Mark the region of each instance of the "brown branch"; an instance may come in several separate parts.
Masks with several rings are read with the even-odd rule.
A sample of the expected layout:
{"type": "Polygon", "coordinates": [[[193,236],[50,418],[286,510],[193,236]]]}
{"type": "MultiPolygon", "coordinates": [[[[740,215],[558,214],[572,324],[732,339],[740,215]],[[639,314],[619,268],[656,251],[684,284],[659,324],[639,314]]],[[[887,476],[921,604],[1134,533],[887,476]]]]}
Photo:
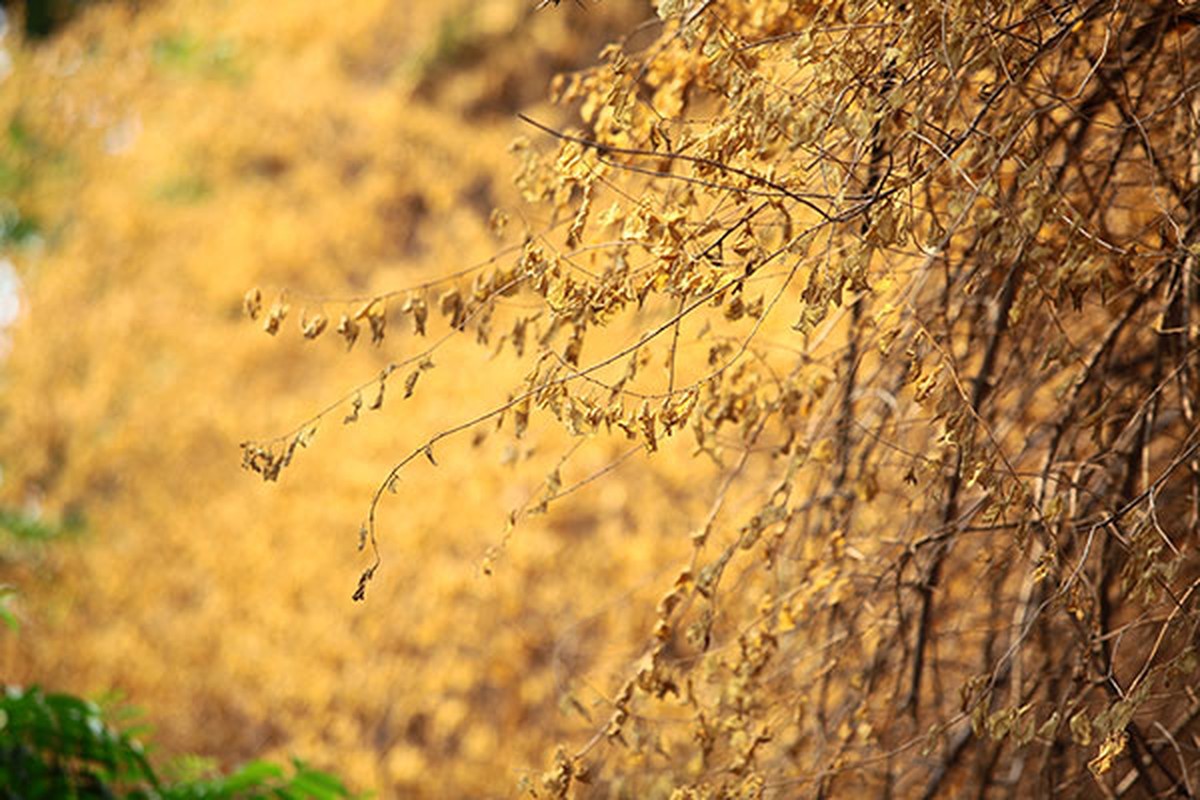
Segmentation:
{"type": "MultiPolygon", "coordinates": [[[[615,146],[559,131],[533,119],[523,113],[517,113],[518,119],[557,139],[577,144],[595,150],[601,157],[609,153],[645,158],[655,158],[681,161],[736,175],[772,190],[779,196],[787,197],[813,210],[827,221],[838,221],[844,217],[831,214],[813,202],[813,198],[826,199],[828,195],[818,194],[798,193],[779,183],[756,173],[729,165],[709,158],[678,153],[615,146]]],[[[738,187],[718,187],[738,191],[746,191],[738,187]]],[[[628,166],[609,162],[618,167],[628,166]]],[[[658,177],[666,177],[659,173],[653,173],[658,177]]]]}
{"type": "MultiPolygon", "coordinates": [[[[920,588],[921,601],[909,692],[903,706],[910,711],[914,720],[918,718],[920,688],[929,636],[932,624],[934,593],[940,582],[942,568],[954,540],[948,538],[937,546],[920,588]]],[[[1024,243],[1007,273],[993,323],[993,329],[979,370],[974,380],[970,405],[973,414],[977,416],[990,389],[990,381],[1003,336],[1008,327],[1010,311],[1015,298],[1024,257],[1024,243]]],[[[942,525],[948,525],[956,518],[963,475],[963,446],[960,445],[948,483],[941,521],[942,525]]]]}

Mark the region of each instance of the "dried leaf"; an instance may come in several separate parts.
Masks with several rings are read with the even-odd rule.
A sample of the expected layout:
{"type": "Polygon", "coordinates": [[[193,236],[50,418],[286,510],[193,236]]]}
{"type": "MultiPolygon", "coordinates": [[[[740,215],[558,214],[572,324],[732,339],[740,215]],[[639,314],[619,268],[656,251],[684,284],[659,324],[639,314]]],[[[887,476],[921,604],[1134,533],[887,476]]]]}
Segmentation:
{"type": "Polygon", "coordinates": [[[422,299],[418,298],[413,305],[413,317],[415,333],[422,336],[426,335],[426,324],[428,316],[428,308],[426,302],[422,299]]]}
{"type": "Polygon", "coordinates": [[[514,406],[514,432],[517,439],[521,438],[527,430],[531,405],[530,398],[526,397],[514,406]]]}
{"type": "Polygon", "coordinates": [[[497,238],[502,237],[505,229],[509,222],[509,215],[500,208],[494,208],[489,215],[488,226],[490,233],[497,238]]]}
{"type": "Polygon", "coordinates": [[[320,336],[322,332],[327,328],[328,320],[324,314],[319,313],[311,318],[302,318],[301,323],[301,328],[303,335],[306,339],[314,339],[320,336]]]}
{"type": "Polygon", "coordinates": [[[359,325],[344,312],[335,331],[346,340],[347,350],[352,348],[359,335],[359,325]]]}
{"type": "Polygon", "coordinates": [[[1102,775],[1110,770],[1118,757],[1124,752],[1127,742],[1127,735],[1122,731],[1114,731],[1105,738],[1096,757],[1088,762],[1088,768],[1096,776],[1102,775]]]}
{"type": "Polygon", "coordinates": [[[1069,719],[1069,728],[1074,742],[1079,745],[1086,746],[1091,744],[1093,731],[1090,719],[1084,711],[1079,711],[1069,719]]]}
{"type": "Polygon", "coordinates": [[[648,401],[644,401],[637,415],[637,420],[641,432],[644,438],[645,446],[649,452],[653,452],[657,450],[657,415],[651,409],[648,401]]]}
{"type": "Polygon", "coordinates": [[[404,399],[410,398],[414,392],[414,390],[422,370],[418,369],[413,371],[406,377],[404,387],[405,388],[404,399]]]}
{"type": "Polygon", "coordinates": [[[274,303],[269,311],[263,327],[268,334],[274,335],[279,331],[281,324],[288,314],[290,307],[282,295],[274,303]]]}
{"type": "Polygon", "coordinates": [[[463,301],[460,292],[456,289],[449,289],[440,296],[439,301],[439,311],[445,317],[450,318],[452,327],[459,328],[463,307],[463,301]]]}
{"type": "Polygon", "coordinates": [[[386,305],[383,301],[377,300],[368,306],[367,319],[371,330],[372,340],[372,344],[377,346],[383,342],[387,319],[386,305]]]}
{"type": "Polygon", "coordinates": [[[368,408],[368,410],[378,410],[382,407],[384,400],[386,385],[386,377],[388,373],[386,372],[380,377],[378,388],[378,392],[373,402],[368,408]]]}
{"type": "Polygon", "coordinates": [[[348,424],[358,420],[363,403],[361,392],[356,394],[351,403],[351,411],[344,419],[344,424],[348,424]]]}
{"type": "Polygon", "coordinates": [[[374,576],[378,565],[374,565],[366,570],[360,575],[358,586],[355,592],[352,596],[352,599],[357,602],[361,602],[365,599],[366,587],[369,582],[374,576]]]}
{"type": "Polygon", "coordinates": [[[243,299],[243,308],[245,312],[251,320],[257,320],[262,308],[262,296],[259,289],[256,287],[247,291],[243,299]]]}
{"type": "Polygon", "coordinates": [[[519,358],[524,355],[526,339],[526,334],[529,318],[525,317],[519,317],[514,323],[510,336],[510,340],[514,350],[519,358]]]}

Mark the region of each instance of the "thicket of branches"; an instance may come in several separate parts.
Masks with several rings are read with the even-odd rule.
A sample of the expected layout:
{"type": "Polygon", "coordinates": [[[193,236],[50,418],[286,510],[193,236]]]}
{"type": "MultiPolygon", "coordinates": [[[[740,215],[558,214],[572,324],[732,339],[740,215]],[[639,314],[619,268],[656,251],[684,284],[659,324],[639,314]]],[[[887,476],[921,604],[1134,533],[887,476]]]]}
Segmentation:
{"type": "MultiPolygon", "coordinates": [[[[291,310],[288,299],[247,294],[247,310],[274,333],[291,311],[306,335],[383,340],[404,323],[417,333],[381,374],[281,439],[244,445],[245,466],[273,480],[322,425],[352,421],[396,394],[413,395],[444,338],[465,335],[518,356],[524,369],[481,416],[428,436],[383,476],[359,536],[372,558],[354,597],[385,577],[390,495],[413,460],[435,462],[444,439],[526,435],[531,426],[559,423],[580,442],[544,480],[542,496],[508,514],[510,537],[525,519],[604,475],[567,476],[571,454],[601,437],[623,437],[663,459],[691,455],[720,469],[708,517],[686,520],[694,555],[665,581],[641,657],[610,679],[608,711],[589,736],[564,743],[547,771],[526,784],[538,796],[670,795],[675,796],[1192,796],[1197,789],[1197,532],[1200,515],[1197,334],[1200,269],[1200,6],[1175,2],[751,2],[747,0],[660,0],[659,19],[605,50],[597,67],[555,81],[561,120],[526,118],[518,183],[527,200],[554,216],[488,263],[360,303],[329,301],[291,310]]],[[[501,542],[486,568],[504,569],[501,542]]]]}

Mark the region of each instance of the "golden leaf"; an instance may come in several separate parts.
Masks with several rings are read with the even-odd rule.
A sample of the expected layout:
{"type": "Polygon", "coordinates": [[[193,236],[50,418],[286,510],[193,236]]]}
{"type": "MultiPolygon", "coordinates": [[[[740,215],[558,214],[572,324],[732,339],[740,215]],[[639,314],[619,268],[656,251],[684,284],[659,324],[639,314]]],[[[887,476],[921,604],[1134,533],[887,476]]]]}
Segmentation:
{"type": "Polygon", "coordinates": [[[262,296],[259,288],[252,288],[245,293],[243,300],[243,307],[245,312],[251,320],[257,320],[262,308],[262,296]]]}
{"type": "Polygon", "coordinates": [[[323,314],[319,313],[314,316],[301,321],[301,329],[304,337],[311,340],[317,338],[325,329],[328,323],[327,319],[323,314]]]}
{"type": "Polygon", "coordinates": [[[275,335],[279,330],[281,324],[288,314],[290,307],[282,295],[274,303],[269,311],[263,327],[266,332],[271,335],[275,335]]]}
{"type": "Polygon", "coordinates": [[[359,325],[347,314],[343,313],[335,331],[344,338],[348,350],[354,345],[359,333],[359,325]]]}
{"type": "Polygon", "coordinates": [[[1107,736],[1102,743],[1100,750],[1096,757],[1088,762],[1088,768],[1096,776],[1102,775],[1110,770],[1118,757],[1124,752],[1127,742],[1127,735],[1122,731],[1115,731],[1107,736]]]}

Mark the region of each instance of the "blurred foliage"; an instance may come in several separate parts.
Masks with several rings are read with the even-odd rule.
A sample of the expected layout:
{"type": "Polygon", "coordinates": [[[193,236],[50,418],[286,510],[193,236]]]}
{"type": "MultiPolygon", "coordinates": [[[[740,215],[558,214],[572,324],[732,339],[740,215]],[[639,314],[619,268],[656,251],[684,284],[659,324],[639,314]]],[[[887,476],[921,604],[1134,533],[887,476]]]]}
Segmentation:
{"type": "Polygon", "coordinates": [[[33,514],[8,509],[0,508],[0,530],[18,542],[41,542],[65,535],[79,532],[84,528],[85,522],[79,513],[69,515],[62,523],[49,522],[33,514]]]}
{"type": "Polygon", "coordinates": [[[36,688],[7,687],[0,702],[0,784],[7,787],[8,796],[37,798],[111,796],[139,791],[138,796],[145,796],[145,789],[157,790],[158,782],[140,746],[133,737],[106,724],[98,706],[70,695],[45,694],[36,688]]]}
{"type": "Polygon", "coordinates": [[[6,585],[0,585],[0,619],[11,631],[15,631],[19,630],[19,621],[15,613],[11,607],[16,597],[16,588],[6,585]]]}
{"type": "Polygon", "coordinates": [[[113,728],[99,705],[67,694],[47,694],[36,688],[7,687],[0,698],[0,789],[3,797],[15,800],[38,800],[42,798],[80,798],[119,797],[170,800],[211,800],[262,798],[330,800],[351,796],[336,778],[294,762],[290,771],[270,762],[251,762],[226,775],[197,776],[189,780],[164,783],[154,771],[134,730],[113,728]]]}
{"type": "Polygon", "coordinates": [[[40,39],[50,35],[82,9],[97,0],[26,0],[12,4],[23,18],[23,31],[30,39],[40,39]]]}

